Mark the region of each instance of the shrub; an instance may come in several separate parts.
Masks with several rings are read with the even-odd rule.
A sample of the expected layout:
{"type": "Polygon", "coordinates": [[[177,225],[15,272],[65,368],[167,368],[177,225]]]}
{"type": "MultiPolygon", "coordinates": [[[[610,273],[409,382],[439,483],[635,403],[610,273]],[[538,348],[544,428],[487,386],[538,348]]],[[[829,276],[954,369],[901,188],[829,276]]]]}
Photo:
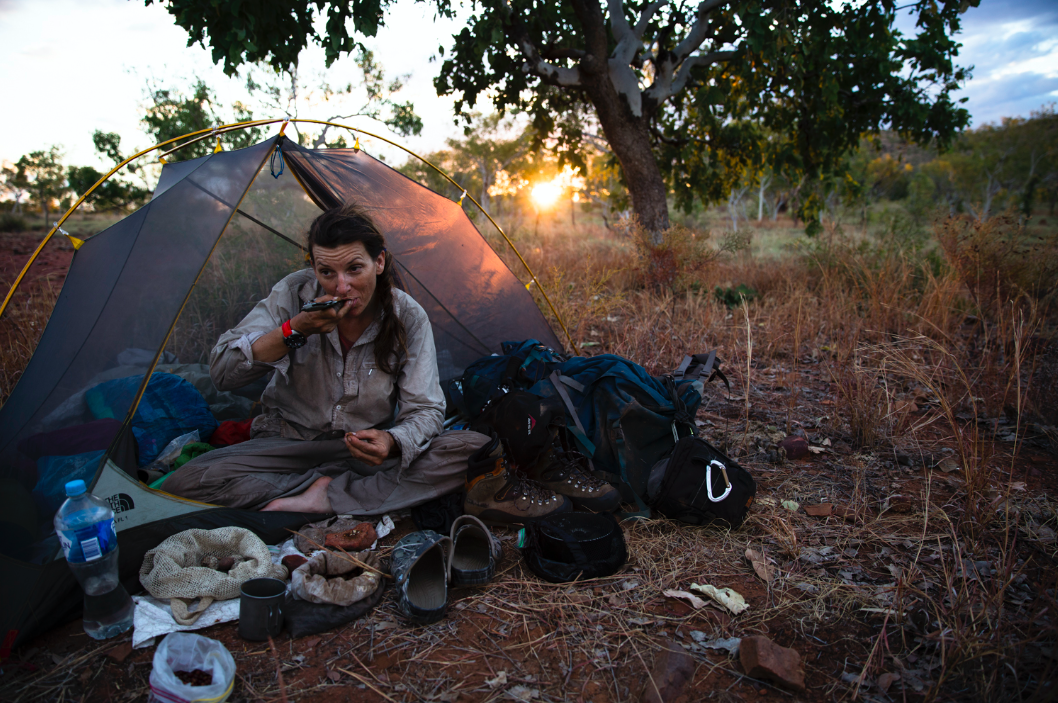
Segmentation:
{"type": "Polygon", "coordinates": [[[651,289],[658,290],[667,288],[677,292],[685,290],[721,255],[721,249],[711,246],[709,232],[695,231],[678,224],[672,226],[662,234],[659,242],[655,243],[650,235],[631,218],[623,226],[631,237],[635,246],[638,271],[643,285],[651,289]]]}
{"type": "Polygon", "coordinates": [[[936,227],[936,236],[948,260],[970,292],[981,314],[993,319],[1002,314],[1000,309],[1024,296],[1039,304],[1041,314],[1046,315],[1056,298],[1054,282],[1058,277],[1058,236],[1052,234],[1049,238],[1030,235],[1014,213],[1008,213],[981,222],[966,216],[950,216],[936,227]]]}
{"type": "Polygon", "coordinates": [[[739,306],[744,298],[747,302],[751,302],[759,297],[759,293],[753,288],[741,283],[736,286],[724,288],[717,286],[714,291],[714,296],[716,300],[729,308],[733,308],[739,306]]]}
{"type": "Polygon", "coordinates": [[[13,232],[26,231],[29,227],[25,219],[20,215],[9,213],[2,213],[0,216],[0,232],[13,232]]]}

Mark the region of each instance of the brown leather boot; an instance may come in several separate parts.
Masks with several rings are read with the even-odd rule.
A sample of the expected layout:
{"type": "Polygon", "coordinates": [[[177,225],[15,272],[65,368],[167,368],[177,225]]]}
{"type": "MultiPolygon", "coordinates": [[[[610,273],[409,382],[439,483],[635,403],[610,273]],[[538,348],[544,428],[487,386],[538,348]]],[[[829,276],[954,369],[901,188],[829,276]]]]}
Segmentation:
{"type": "Polygon", "coordinates": [[[477,517],[487,524],[521,524],[534,521],[549,515],[573,510],[569,499],[557,494],[538,483],[521,477],[509,465],[504,455],[502,444],[497,436],[493,435],[492,441],[470,456],[468,466],[464,512],[477,517]]]}
{"type": "Polygon", "coordinates": [[[611,512],[619,508],[621,500],[619,491],[609,483],[597,478],[590,472],[584,455],[575,451],[564,451],[553,446],[540,459],[527,475],[555,493],[569,497],[577,508],[598,512],[611,512]]]}

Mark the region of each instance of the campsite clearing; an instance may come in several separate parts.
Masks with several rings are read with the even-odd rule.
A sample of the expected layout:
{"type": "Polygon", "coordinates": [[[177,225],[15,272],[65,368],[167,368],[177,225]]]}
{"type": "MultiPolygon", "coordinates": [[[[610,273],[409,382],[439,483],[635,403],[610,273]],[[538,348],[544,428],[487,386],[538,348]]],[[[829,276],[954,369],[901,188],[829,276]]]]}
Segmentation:
{"type": "MultiPolygon", "coordinates": [[[[1033,397],[1033,366],[1016,369],[1023,391],[1003,397],[1008,374],[982,371],[990,357],[972,323],[922,303],[947,295],[953,309],[961,283],[901,277],[900,263],[881,256],[868,264],[836,237],[822,254],[787,249],[780,259],[756,259],[738,253],[697,272],[698,282],[674,294],[642,287],[631,242],[590,224],[575,231],[554,227],[535,239],[515,221],[509,229],[556,300],[582,353],[622,353],[657,374],[672,369],[682,354],[718,347],[733,387],[711,384],[696,422],[704,436],[736,457],[758,480],[758,496],[745,526],[734,533],[661,521],[625,523],[630,559],[619,575],[586,583],[550,585],[526,571],[512,544],[513,533],[500,531],[506,556],[489,586],[455,590],[446,619],[429,627],[409,628],[396,611],[392,590],[369,617],[334,631],[298,640],[281,637],[275,649],[239,640],[234,622],[202,631],[226,644],[235,658],[239,674],[231,700],[377,701],[625,701],[638,699],[664,646],[674,640],[695,660],[694,675],[679,700],[890,700],[1045,699],[1054,686],[1058,635],[1053,613],[1058,559],[1058,463],[1052,426],[1003,411],[1033,397]],[[943,357],[924,341],[884,345],[924,319],[944,329],[955,364],[975,363],[975,394],[983,399],[977,416],[944,411],[946,399],[930,390],[929,376],[893,366],[899,352],[925,369],[941,368],[943,357]],[[758,634],[801,653],[808,693],[795,694],[745,676],[739,660],[717,641],[758,634]],[[662,592],[689,589],[691,582],[733,588],[750,606],[736,617],[708,604],[699,610],[662,592]],[[760,300],[729,308],[711,292],[744,283],[760,293],[760,300]],[[814,450],[794,461],[775,451],[779,440],[801,432],[814,450]],[[759,577],[745,550],[759,554],[773,570],[771,581],[759,577]],[[840,277],[858,262],[875,278],[840,277]],[[805,507],[831,504],[830,515],[809,515],[805,507]],[[964,454],[979,462],[976,472],[965,467],[964,454]]],[[[4,662],[0,690],[2,700],[144,700],[154,648],[127,652],[128,637],[105,643],[90,641],[75,621],[23,646],[4,662]]],[[[412,524],[404,519],[382,545],[391,546],[412,524]]],[[[1043,359],[1046,341],[1034,336],[1029,342],[1043,359]]]]}

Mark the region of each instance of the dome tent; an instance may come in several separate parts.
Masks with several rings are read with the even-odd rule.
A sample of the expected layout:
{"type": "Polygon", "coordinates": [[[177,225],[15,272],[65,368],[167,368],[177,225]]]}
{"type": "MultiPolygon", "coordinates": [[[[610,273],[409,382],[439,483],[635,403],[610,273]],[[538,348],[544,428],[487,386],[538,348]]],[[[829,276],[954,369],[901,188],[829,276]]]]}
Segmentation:
{"type": "MultiPolygon", "coordinates": [[[[424,307],[432,323],[442,381],[459,376],[472,360],[499,350],[502,340],[535,338],[558,349],[562,346],[527,289],[493,251],[459,205],[403,176],[358,148],[308,150],[279,135],[247,148],[165,165],[151,201],[121,221],[82,242],[73,239],[76,250],[65,282],[31,360],[0,412],[0,501],[9,509],[0,513],[0,620],[0,656],[27,639],[78,615],[81,596],[51,529],[58,487],[71,478],[85,478],[92,492],[109,501],[117,514],[122,581],[138,591],[137,572],[144,553],[170,535],[192,527],[245,526],[272,544],[316,516],[231,509],[194,502],[151,489],[137,479],[143,444],[138,426],[158,374],[171,373],[188,381],[214,403],[204,365],[215,338],[245,315],[279,278],[305,266],[305,254],[299,242],[310,221],[322,210],[350,200],[365,204],[387,239],[400,286],[424,307]],[[69,433],[91,434],[95,450],[71,455],[54,438],[69,433]],[[100,390],[121,379],[129,391],[99,404],[100,390]]],[[[221,401],[244,408],[260,397],[261,385],[221,401]]],[[[3,303],[6,308],[32,257],[3,303]]]]}

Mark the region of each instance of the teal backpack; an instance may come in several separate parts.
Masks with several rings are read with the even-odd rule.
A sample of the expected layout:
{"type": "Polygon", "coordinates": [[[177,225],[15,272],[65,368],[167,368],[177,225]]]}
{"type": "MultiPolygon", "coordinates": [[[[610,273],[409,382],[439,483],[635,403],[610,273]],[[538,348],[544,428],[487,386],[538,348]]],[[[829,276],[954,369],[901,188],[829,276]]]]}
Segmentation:
{"type": "Polygon", "coordinates": [[[526,390],[538,396],[561,399],[568,412],[568,429],[581,452],[590,459],[595,474],[619,488],[623,502],[637,505],[637,514],[650,515],[645,501],[647,481],[653,465],[670,454],[680,438],[697,435],[693,417],[701,404],[704,382],[719,374],[714,353],[686,357],[674,375],[652,377],[642,366],[616,355],[568,358],[532,340],[503,343],[504,355],[481,358],[468,367],[458,383],[449,385],[449,396],[469,419],[476,420],[490,401],[512,390],[526,390]]]}

